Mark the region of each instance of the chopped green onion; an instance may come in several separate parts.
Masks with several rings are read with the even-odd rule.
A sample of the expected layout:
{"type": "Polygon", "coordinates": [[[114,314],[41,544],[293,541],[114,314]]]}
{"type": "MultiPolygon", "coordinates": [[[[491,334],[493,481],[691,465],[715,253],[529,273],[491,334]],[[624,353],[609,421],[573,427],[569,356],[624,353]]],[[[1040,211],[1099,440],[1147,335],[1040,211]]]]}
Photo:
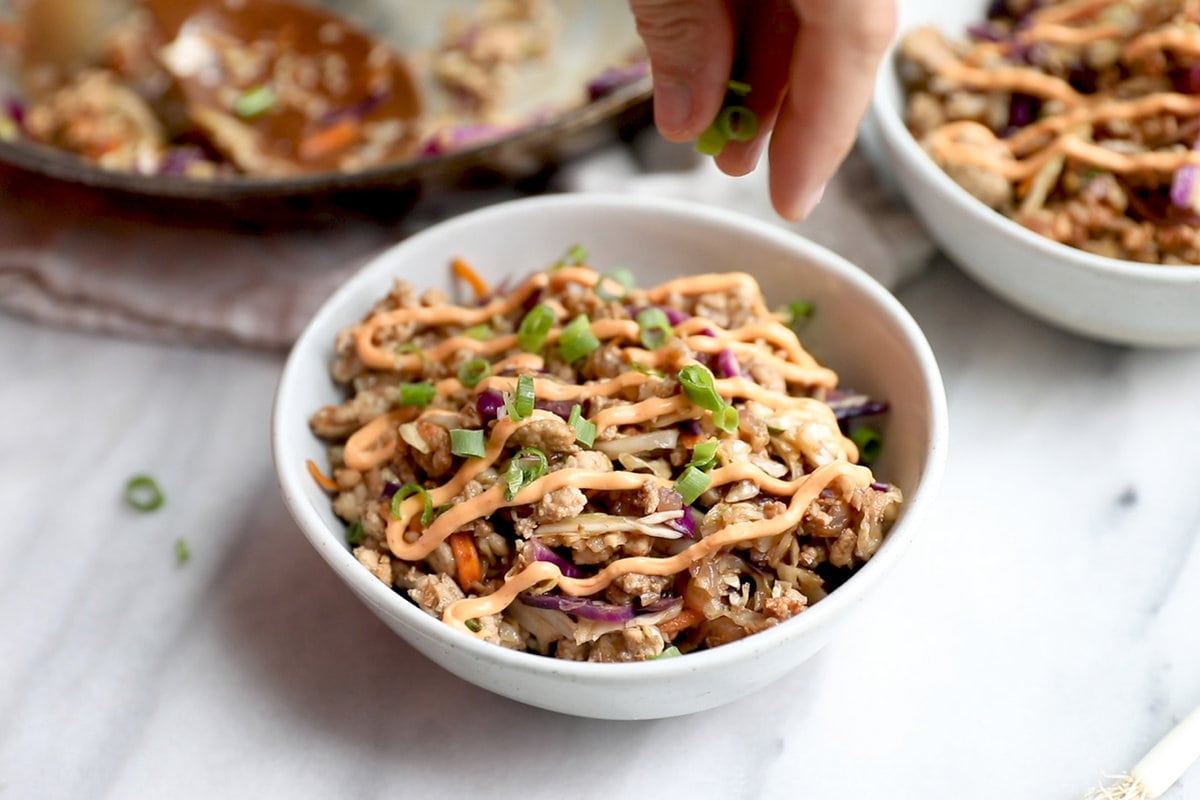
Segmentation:
{"type": "Polygon", "coordinates": [[[261,115],[270,109],[275,104],[276,98],[274,91],[267,85],[261,85],[244,91],[234,102],[234,111],[241,118],[253,118],[261,115]]]}
{"type": "Polygon", "coordinates": [[[505,405],[511,420],[520,421],[530,416],[535,407],[534,379],[529,375],[518,376],[515,398],[506,398],[505,405]]]}
{"type": "Polygon", "coordinates": [[[458,373],[459,380],[465,386],[472,389],[491,374],[491,367],[488,361],[482,358],[475,358],[468,361],[461,366],[458,373]]]}
{"type": "Polygon", "coordinates": [[[745,82],[732,79],[728,81],[727,86],[729,92],[743,98],[751,92],[751,85],[745,82]]]}
{"type": "Polygon", "coordinates": [[[600,341],[592,332],[590,326],[590,318],[585,314],[577,317],[562,330],[559,340],[558,347],[559,354],[567,364],[571,364],[589,354],[600,347],[600,341]]]}
{"type": "Polygon", "coordinates": [[[644,309],[638,313],[637,318],[640,342],[646,349],[654,350],[664,345],[674,332],[667,315],[662,309],[653,307],[644,309]]]}
{"type": "Polygon", "coordinates": [[[491,338],[493,333],[492,329],[489,325],[483,324],[479,324],[468,328],[463,331],[461,335],[479,341],[483,341],[491,338]]]}
{"type": "Polygon", "coordinates": [[[544,452],[536,448],[528,447],[520,450],[513,456],[505,473],[501,476],[501,480],[506,484],[506,491],[505,496],[507,501],[512,501],[520,490],[532,483],[547,473],[548,469],[548,460],[544,452]]]}
{"type": "Polygon", "coordinates": [[[700,364],[691,364],[682,368],[678,374],[678,378],[689,401],[698,406],[715,413],[725,407],[726,403],[716,391],[713,375],[709,369],[700,364]]]}
{"type": "Polygon", "coordinates": [[[707,471],[714,467],[716,463],[716,458],[719,442],[715,440],[711,440],[697,444],[693,449],[692,458],[687,466],[691,466],[703,471],[707,471]]]}
{"type": "Polygon", "coordinates": [[[584,263],[588,257],[589,253],[588,248],[581,244],[575,244],[566,250],[562,257],[551,265],[550,270],[553,271],[569,266],[578,266],[584,263]]]}
{"type": "Polygon", "coordinates": [[[174,544],[174,551],[176,564],[181,566],[187,563],[191,558],[191,552],[186,540],[182,538],[177,538],[174,544]]]}
{"type": "Polygon", "coordinates": [[[789,327],[796,331],[798,324],[805,321],[813,316],[815,308],[811,302],[803,300],[799,300],[788,304],[782,311],[787,317],[789,327]]]}
{"type": "Polygon", "coordinates": [[[597,429],[597,425],[582,416],[582,406],[577,404],[572,407],[568,419],[568,424],[575,431],[576,439],[579,443],[589,448],[594,445],[597,429]]]}
{"type": "Polygon", "coordinates": [[[716,157],[723,151],[724,147],[727,142],[727,138],[714,124],[705,130],[698,138],[695,145],[696,151],[703,155],[716,157]]]}
{"type": "Polygon", "coordinates": [[[165,503],[165,496],[155,480],[147,475],[136,475],[127,481],[124,494],[126,502],[135,509],[142,512],[151,512],[160,508],[165,503]]]}
{"type": "Polygon", "coordinates": [[[708,489],[712,482],[711,477],[699,469],[693,466],[688,466],[675,483],[674,489],[682,496],[684,505],[691,505],[708,489]]]}
{"type": "Polygon", "coordinates": [[[486,455],[486,444],[484,431],[476,429],[450,429],[451,451],[454,455],[469,457],[482,457],[486,455]]]}
{"type": "Polygon", "coordinates": [[[423,487],[416,483],[410,483],[401,487],[392,497],[390,511],[393,519],[399,519],[401,505],[403,501],[414,494],[418,494],[422,497],[424,506],[421,517],[421,525],[429,526],[435,517],[435,512],[429,492],[423,487]]]}
{"type": "Polygon", "coordinates": [[[424,406],[429,404],[436,395],[436,389],[430,380],[417,383],[399,383],[399,401],[401,406],[424,406]]]}
{"type": "Polygon", "coordinates": [[[407,342],[396,346],[394,351],[397,356],[412,354],[418,355],[423,365],[427,363],[427,357],[423,349],[411,342],[407,342]]]}
{"type": "Polygon", "coordinates": [[[356,519],[347,527],[346,537],[347,543],[352,546],[360,544],[366,536],[363,526],[360,519],[356,519]]]}
{"type": "Polygon", "coordinates": [[[663,658],[677,657],[683,655],[677,646],[672,645],[663,650],[660,654],[650,657],[650,660],[655,660],[663,658]]]}
{"type": "Polygon", "coordinates": [[[482,626],[479,620],[475,618],[472,618],[465,621],[464,624],[471,632],[476,633],[480,632],[482,630],[482,626]]]}
{"type": "Polygon", "coordinates": [[[536,354],[542,352],[547,337],[556,320],[555,312],[551,307],[545,304],[539,304],[527,313],[520,323],[517,334],[519,347],[522,351],[536,354]]]}
{"type": "Polygon", "coordinates": [[[641,374],[653,377],[661,378],[665,377],[665,373],[662,371],[638,361],[630,361],[630,368],[641,374]]]}
{"type": "Polygon", "coordinates": [[[879,432],[868,426],[861,426],[851,432],[849,438],[854,442],[858,449],[861,463],[869,465],[879,458],[884,440],[879,432]]]}
{"type": "Polygon", "coordinates": [[[596,295],[606,301],[621,301],[627,298],[635,287],[635,279],[631,271],[627,269],[616,269],[600,276],[595,286],[596,295]],[[620,294],[615,293],[606,288],[606,283],[616,283],[622,290],[620,294]]]}
{"type": "Polygon", "coordinates": [[[745,106],[735,105],[723,108],[718,115],[714,125],[728,140],[743,142],[753,140],[758,132],[758,124],[757,115],[745,106]]]}
{"type": "Polygon", "coordinates": [[[731,405],[727,405],[722,408],[713,412],[712,417],[714,425],[720,430],[731,435],[738,429],[740,419],[738,410],[731,405]]]}

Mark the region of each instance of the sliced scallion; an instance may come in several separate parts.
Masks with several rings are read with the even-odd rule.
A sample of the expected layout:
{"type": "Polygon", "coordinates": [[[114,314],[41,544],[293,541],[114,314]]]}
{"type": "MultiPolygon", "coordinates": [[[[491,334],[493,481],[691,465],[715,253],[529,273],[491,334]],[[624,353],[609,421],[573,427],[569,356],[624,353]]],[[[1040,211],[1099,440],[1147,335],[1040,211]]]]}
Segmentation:
{"type": "Polygon", "coordinates": [[[191,558],[191,553],[190,548],[186,540],[182,538],[177,538],[174,544],[174,552],[177,565],[181,566],[187,563],[191,558]]]}
{"type": "Polygon", "coordinates": [[[696,141],[695,148],[697,152],[703,155],[715,157],[722,152],[727,141],[727,137],[713,125],[703,131],[696,141]]]}
{"type": "Polygon", "coordinates": [[[531,415],[535,407],[536,398],[534,390],[534,381],[531,375],[519,375],[515,395],[511,398],[506,398],[505,403],[509,416],[514,422],[523,420],[531,415]]]}
{"type": "Polygon", "coordinates": [[[416,383],[402,383],[398,385],[399,397],[399,405],[404,406],[426,406],[436,397],[436,389],[430,380],[416,383]]]}
{"type": "Polygon", "coordinates": [[[813,316],[815,308],[811,302],[803,300],[799,300],[788,304],[783,311],[787,318],[787,324],[795,331],[799,324],[807,320],[813,316]]]}
{"type": "Polygon", "coordinates": [[[689,401],[698,406],[715,413],[726,405],[724,400],[716,391],[713,374],[709,369],[700,364],[691,364],[682,368],[678,374],[678,378],[689,401]]]}
{"type": "Polygon", "coordinates": [[[355,546],[361,543],[366,536],[364,528],[360,519],[355,519],[348,527],[346,533],[346,541],[351,546],[355,546]]]}
{"type": "Polygon", "coordinates": [[[532,483],[547,473],[548,469],[548,460],[544,452],[536,448],[529,447],[520,449],[510,460],[509,466],[501,477],[506,486],[506,500],[511,502],[519,491],[532,483]]]}
{"type": "Polygon", "coordinates": [[[276,95],[269,85],[260,85],[244,91],[234,102],[234,111],[240,117],[247,119],[257,117],[267,112],[276,103],[276,95]]]}
{"type": "Polygon", "coordinates": [[[451,452],[455,455],[466,457],[482,457],[486,455],[486,441],[484,431],[477,429],[450,429],[451,452]]]}
{"type": "Polygon", "coordinates": [[[631,271],[627,269],[616,269],[600,276],[595,286],[596,294],[604,301],[621,301],[627,298],[635,287],[635,279],[631,271]],[[609,287],[614,283],[621,291],[616,293],[609,287]]]}
{"type": "Polygon", "coordinates": [[[464,363],[459,369],[458,376],[461,383],[468,388],[473,388],[486,378],[491,375],[491,368],[489,362],[482,358],[474,358],[464,363]]]}
{"type": "Polygon", "coordinates": [[[691,505],[708,489],[712,482],[711,477],[699,469],[693,466],[688,466],[676,481],[674,488],[682,496],[684,505],[691,505]]]}
{"type": "Polygon", "coordinates": [[[739,411],[731,405],[726,405],[711,414],[715,427],[724,432],[730,434],[734,433],[738,428],[740,420],[739,411]]]}
{"type": "Polygon", "coordinates": [[[735,105],[724,107],[718,115],[714,125],[728,140],[743,142],[753,140],[758,132],[758,122],[756,114],[745,106],[735,105]]]}
{"type": "Polygon", "coordinates": [[[855,443],[859,451],[859,459],[861,463],[869,465],[878,459],[882,449],[883,441],[882,435],[873,428],[866,426],[856,428],[848,437],[855,443]]]}
{"type": "Polygon", "coordinates": [[[562,330],[559,340],[558,347],[559,354],[567,364],[571,364],[580,359],[585,357],[600,347],[600,340],[592,333],[590,320],[586,314],[577,317],[562,330]]]}
{"type": "Polygon", "coordinates": [[[635,372],[652,377],[661,378],[666,377],[664,372],[638,361],[631,361],[629,365],[635,372]]]}
{"type": "Polygon", "coordinates": [[[542,352],[548,335],[555,322],[556,316],[554,310],[546,304],[539,304],[527,313],[520,323],[517,333],[519,347],[522,351],[536,354],[542,352]]]}
{"type": "Polygon", "coordinates": [[[688,465],[704,471],[708,471],[715,466],[717,453],[719,442],[715,440],[711,440],[697,444],[693,449],[692,457],[688,465]]]}
{"type": "Polygon", "coordinates": [[[479,620],[475,618],[471,618],[464,621],[464,626],[473,633],[478,633],[482,630],[482,626],[479,620]]]}
{"type": "Polygon", "coordinates": [[[751,85],[745,82],[732,79],[728,81],[727,86],[729,92],[740,97],[743,97],[749,94],[751,90],[751,85]]]}
{"type": "Polygon", "coordinates": [[[490,339],[493,333],[492,329],[489,325],[483,324],[479,324],[468,328],[463,331],[461,335],[479,341],[484,341],[490,339]]]}
{"type": "Polygon", "coordinates": [[[674,332],[666,313],[660,308],[651,307],[641,310],[637,316],[640,342],[646,349],[654,350],[664,345],[674,332]]]}
{"type": "Polygon", "coordinates": [[[651,660],[681,656],[682,654],[677,646],[672,645],[672,646],[665,648],[660,654],[651,657],[651,660]]]}
{"type": "Polygon", "coordinates": [[[428,527],[435,517],[435,512],[429,492],[423,487],[416,483],[408,483],[396,491],[391,500],[391,516],[395,519],[399,519],[401,506],[404,500],[413,495],[418,494],[423,498],[423,510],[421,516],[421,524],[428,527]]]}
{"type": "Polygon", "coordinates": [[[597,425],[582,416],[582,405],[577,404],[572,407],[567,421],[569,426],[574,430],[577,441],[586,447],[593,447],[597,433],[597,425]]]}
{"type": "Polygon", "coordinates": [[[136,475],[127,481],[124,494],[126,502],[135,509],[142,512],[151,512],[160,508],[165,503],[165,496],[156,481],[148,475],[136,475]]]}

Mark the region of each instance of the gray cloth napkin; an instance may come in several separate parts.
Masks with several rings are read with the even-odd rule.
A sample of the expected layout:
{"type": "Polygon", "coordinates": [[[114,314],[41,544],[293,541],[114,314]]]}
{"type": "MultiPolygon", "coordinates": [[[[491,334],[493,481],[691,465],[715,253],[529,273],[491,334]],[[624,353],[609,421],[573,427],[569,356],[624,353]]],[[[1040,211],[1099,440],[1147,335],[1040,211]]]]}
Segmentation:
{"type": "MultiPolygon", "coordinates": [[[[628,145],[611,145],[564,168],[548,184],[461,190],[422,198],[410,210],[411,198],[382,196],[373,200],[391,213],[381,214],[365,207],[321,209],[302,225],[247,224],[234,213],[215,219],[208,215],[190,216],[187,205],[110,196],[8,169],[0,169],[0,309],[57,326],[182,343],[229,344],[268,349],[286,349],[330,292],[372,257],[408,235],[453,214],[536,191],[602,191],[684,198],[725,207],[788,226],[769,207],[764,168],[738,180],[723,175],[706,159],[693,158],[689,148],[669,145],[648,130],[628,145]]],[[[855,151],[831,183],[820,206],[806,223],[789,227],[847,257],[893,289],[928,263],[934,246],[909,212],[887,195],[864,157],[855,151]]]]}

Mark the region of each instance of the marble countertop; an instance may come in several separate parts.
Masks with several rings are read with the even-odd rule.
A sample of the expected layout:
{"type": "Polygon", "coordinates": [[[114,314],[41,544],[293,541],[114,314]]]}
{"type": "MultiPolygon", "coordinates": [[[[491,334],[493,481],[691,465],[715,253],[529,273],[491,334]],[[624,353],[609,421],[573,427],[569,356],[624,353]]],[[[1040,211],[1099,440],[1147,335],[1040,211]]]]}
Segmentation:
{"type": "MultiPolygon", "coordinates": [[[[281,356],[171,347],[63,332],[0,316],[0,798],[593,797],[1079,799],[1103,772],[1123,771],[1200,700],[1200,494],[1195,442],[1200,434],[1200,352],[1135,351],[1091,343],[1043,326],[994,299],[944,263],[899,293],[934,344],[948,388],[952,437],[944,488],[925,531],[874,604],[817,657],[783,681],[735,705],[684,718],[634,723],[583,721],[521,706],[445,675],[393,635],[327,570],[290,520],[277,491],[268,449],[268,418],[281,356]],[[121,500],[125,479],[139,471],[156,475],[168,497],[158,513],[136,514],[121,500]],[[182,537],[192,560],[177,566],[173,543],[182,537]]],[[[1200,767],[1167,796],[1200,797],[1200,767]]]]}

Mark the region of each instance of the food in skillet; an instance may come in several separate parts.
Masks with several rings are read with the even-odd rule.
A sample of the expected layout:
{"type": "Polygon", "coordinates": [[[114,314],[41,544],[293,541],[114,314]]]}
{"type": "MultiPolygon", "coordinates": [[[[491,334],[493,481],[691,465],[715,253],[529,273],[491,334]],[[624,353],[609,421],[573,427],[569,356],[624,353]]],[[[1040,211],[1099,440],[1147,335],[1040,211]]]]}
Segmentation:
{"type": "Polygon", "coordinates": [[[806,353],[784,315],[768,311],[755,279],[743,273],[699,275],[640,290],[625,269],[603,275],[583,264],[584,254],[576,247],[557,265],[493,292],[461,261],[453,266],[480,295],[475,305],[455,305],[439,289],[419,293],[400,279],[363,320],[337,336],[331,376],[348,391],[344,403],[319,409],[311,419],[312,431],[329,442],[330,478],[311,462],[313,476],[332,494],[334,511],[347,522],[353,553],[365,568],[430,614],[492,643],[571,660],[634,661],[710,648],[745,637],[802,613],[874,555],[901,504],[901,490],[878,481],[860,460],[856,440],[873,449],[878,440],[842,432],[857,417],[884,413],[886,405],[836,389],[837,376],[806,353]]]}
{"type": "Polygon", "coordinates": [[[1045,237],[1101,255],[1146,263],[1200,264],[1200,73],[1200,7],[1184,0],[1143,0],[1133,3],[1110,0],[999,0],[991,4],[986,22],[970,27],[968,40],[948,39],[932,27],[911,31],[898,46],[900,73],[907,90],[906,121],[909,129],[946,173],[981,201],[1045,237]]]}

